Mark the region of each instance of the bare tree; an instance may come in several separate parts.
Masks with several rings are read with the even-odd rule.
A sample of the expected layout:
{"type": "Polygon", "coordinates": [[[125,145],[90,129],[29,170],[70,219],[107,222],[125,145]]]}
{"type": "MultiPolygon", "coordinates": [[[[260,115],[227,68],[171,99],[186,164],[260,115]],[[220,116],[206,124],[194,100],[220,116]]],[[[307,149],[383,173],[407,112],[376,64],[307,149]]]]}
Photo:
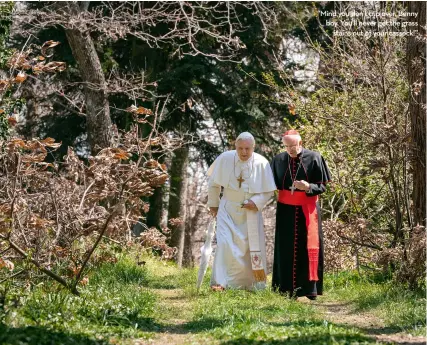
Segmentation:
{"type": "Polygon", "coordinates": [[[148,94],[142,72],[138,71],[133,75],[121,75],[113,71],[106,79],[92,37],[96,35],[99,41],[125,39],[132,36],[155,48],[168,46],[174,49],[173,54],[203,55],[220,60],[229,60],[235,58],[237,50],[244,47],[236,34],[246,29],[242,16],[239,12],[239,8],[249,10],[259,17],[265,28],[275,19],[274,13],[266,5],[247,2],[150,2],[94,3],[91,7],[87,1],[78,3],[72,1],[55,4],[48,4],[37,10],[18,9],[16,15],[21,21],[26,23],[28,28],[22,29],[22,34],[36,34],[39,30],[59,26],[64,29],[81,76],[84,93],[84,103],[71,101],[71,105],[86,116],[88,139],[93,154],[112,144],[112,136],[109,99],[110,94],[125,94],[136,103],[136,99],[144,99],[148,94]],[[207,39],[211,40],[216,48],[211,51],[203,51],[199,42],[207,39]]]}
{"type": "Polygon", "coordinates": [[[36,29],[40,29],[50,26],[61,26],[66,29],[71,29],[83,32],[96,33],[101,35],[101,39],[111,39],[116,40],[128,36],[133,36],[145,42],[152,47],[161,47],[166,44],[174,46],[176,54],[204,55],[220,59],[231,59],[243,45],[236,34],[246,29],[241,8],[250,11],[259,18],[267,36],[269,26],[278,20],[272,6],[263,3],[238,1],[226,2],[185,1],[175,2],[148,2],[124,1],[118,5],[114,3],[103,3],[88,10],[80,11],[83,7],[87,7],[87,2],[82,3],[79,9],[71,5],[72,10],[59,11],[53,6],[46,6],[42,9],[19,14],[36,29]],[[199,42],[200,38],[210,38],[221,48],[214,52],[203,51],[199,42]],[[156,29],[160,25],[164,29],[156,29]]]}

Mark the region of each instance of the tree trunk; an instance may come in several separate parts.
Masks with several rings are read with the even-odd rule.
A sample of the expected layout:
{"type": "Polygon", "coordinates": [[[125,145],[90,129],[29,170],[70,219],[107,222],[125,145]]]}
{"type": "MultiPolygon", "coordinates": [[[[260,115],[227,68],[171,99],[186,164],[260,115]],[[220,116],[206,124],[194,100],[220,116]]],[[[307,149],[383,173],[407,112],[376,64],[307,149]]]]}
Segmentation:
{"type": "Polygon", "coordinates": [[[171,231],[170,246],[177,247],[177,254],[176,261],[179,267],[182,267],[182,262],[184,245],[185,211],[186,181],[186,172],[189,150],[187,146],[176,150],[172,158],[172,162],[170,172],[170,189],[168,213],[168,221],[171,231]],[[178,217],[181,221],[174,225],[169,223],[171,219],[177,219],[178,217]]]}
{"type": "Polygon", "coordinates": [[[185,205],[186,209],[185,230],[184,240],[183,261],[183,267],[194,267],[193,245],[194,247],[194,235],[196,222],[199,216],[199,209],[197,206],[197,189],[198,185],[195,176],[195,172],[193,171],[189,185],[187,189],[187,193],[185,205]]]}
{"type": "MultiPolygon", "coordinates": [[[[200,251],[200,247],[193,248],[195,247],[194,236],[197,230],[197,222],[202,216],[205,209],[199,205],[197,205],[192,209],[196,211],[190,213],[187,218],[188,220],[185,230],[184,255],[183,253],[183,266],[188,267],[194,267],[195,263],[195,258],[193,254],[193,250],[200,251]]],[[[207,204],[207,196],[200,202],[203,204],[207,204]]],[[[194,193],[193,196],[194,199],[198,199],[196,193],[194,193]]],[[[194,190],[197,191],[197,189],[195,186],[194,190]]]]}
{"type": "MultiPolygon", "coordinates": [[[[146,226],[151,227],[161,228],[164,206],[163,200],[164,194],[164,186],[160,186],[155,189],[153,195],[149,197],[150,208],[146,218],[146,226]]],[[[158,160],[160,163],[164,163],[164,156],[158,160]]],[[[155,158],[157,157],[152,157],[155,158]]]]}
{"type": "MultiPolygon", "coordinates": [[[[78,30],[68,29],[65,32],[74,57],[77,63],[81,77],[85,85],[84,90],[86,105],[86,116],[88,139],[92,154],[96,154],[101,149],[110,146],[112,137],[111,130],[111,121],[106,80],[92,39],[88,31],[82,32],[78,30]]],[[[72,14],[78,14],[80,10],[79,5],[75,2],[67,2],[63,9],[72,14]]]]}
{"type": "Polygon", "coordinates": [[[426,18],[426,3],[423,1],[407,1],[408,12],[414,12],[418,13],[418,36],[409,36],[407,42],[407,59],[408,79],[412,91],[410,99],[409,109],[411,120],[412,154],[413,186],[413,193],[412,197],[414,212],[414,225],[426,225],[426,205],[425,201],[426,191],[426,111],[425,107],[426,101],[426,89],[425,85],[426,77],[426,72],[425,68],[426,60],[425,32],[426,18]]]}
{"type": "Polygon", "coordinates": [[[192,218],[190,212],[190,204],[191,202],[187,196],[186,205],[186,210],[187,208],[186,214],[187,216],[185,221],[184,238],[183,256],[182,265],[185,267],[194,267],[193,247],[194,245],[194,220],[197,215],[196,213],[192,218]]]}

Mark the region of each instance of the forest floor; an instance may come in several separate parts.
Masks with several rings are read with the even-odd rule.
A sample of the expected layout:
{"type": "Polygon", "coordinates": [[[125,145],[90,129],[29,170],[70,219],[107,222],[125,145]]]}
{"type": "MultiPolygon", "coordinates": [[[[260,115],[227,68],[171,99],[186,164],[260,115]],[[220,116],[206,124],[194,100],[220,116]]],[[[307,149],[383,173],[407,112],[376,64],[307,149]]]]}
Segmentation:
{"type": "Polygon", "coordinates": [[[40,284],[31,291],[20,291],[8,297],[0,321],[0,345],[53,344],[71,344],[104,345],[108,344],[141,345],[206,345],[251,345],[368,344],[426,345],[425,330],[425,291],[410,292],[379,276],[360,277],[356,272],[345,272],[325,277],[325,294],[314,301],[303,298],[290,300],[269,290],[254,292],[230,290],[223,292],[211,292],[207,276],[199,292],[195,288],[197,269],[178,269],[174,265],[146,257],[144,266],[138,266],[132,257],[124,257],[116,264],[105,264],[92,272],[89,285],[81,289],[82,297],[76,297],[52,284],[40,284]]]}

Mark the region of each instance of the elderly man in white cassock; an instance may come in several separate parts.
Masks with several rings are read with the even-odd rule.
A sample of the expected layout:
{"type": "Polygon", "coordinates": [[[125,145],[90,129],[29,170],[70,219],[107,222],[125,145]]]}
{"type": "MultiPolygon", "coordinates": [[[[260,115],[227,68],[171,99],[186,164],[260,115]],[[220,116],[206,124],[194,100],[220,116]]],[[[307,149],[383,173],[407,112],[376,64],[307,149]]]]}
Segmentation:
{"type": "Polygon", "coordinates": [[[255,139],[250,133],[244,132],[237,137],[235,145],[237,149],[221,153],[208,170],[209,184],[208,206],[212,215],[217,217],[217,247],[212,271],[211,286],[213,290],[222,290],[228,288],[246,289],[251,290],[264,288],[266,280],[266,262],[265,239],[262,215],[262,210],[276,189],[274,178],[268,161],[262,156],[254,152],[255,144],[255,139]],[[220,200],[221,187],[223,187],[223,194],[220,200]]]}

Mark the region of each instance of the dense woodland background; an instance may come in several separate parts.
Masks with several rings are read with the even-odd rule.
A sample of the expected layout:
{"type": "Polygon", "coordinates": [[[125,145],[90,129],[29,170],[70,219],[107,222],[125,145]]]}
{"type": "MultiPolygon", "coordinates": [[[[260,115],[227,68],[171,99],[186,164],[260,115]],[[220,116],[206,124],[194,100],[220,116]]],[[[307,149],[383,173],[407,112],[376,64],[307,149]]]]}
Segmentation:
{"type": "MultiPolygon", "coordinates": [[[[322,198],[327,270],[357,269],[360,273],[377,271],[413,289],[424,286],[425,260],[426,175],[425,2],[377,2],[373,3],[315,2],[64,2],[41,2],[0,3],[0,90],[1,94],[0,127],[1,144],[0,161],[0,280],[18,282],[39,279],[40,271],[77,294],[79,284],[87,284],[87,272],[101,262],[115,261],[108,244],[119,244],[124,248],[135,245],[184,266],[195,265],[208,220],[205,171],[218,154],[233,147],[233,141],[241,131],[250,131],[257,140],[256,151],[270,159],[281,150],[281,134],[285,129],[296,128],[301,132],[305,147],[320,151],[327,161],[334,180],[322,198]],[[348,11],[352,9],[418,12],[418,36],[400,37],[336,37],[319,11],[348,11]]],[[[274,205],[273,201],[265,211],[270,252],[274,222],[274,205]]]]}

